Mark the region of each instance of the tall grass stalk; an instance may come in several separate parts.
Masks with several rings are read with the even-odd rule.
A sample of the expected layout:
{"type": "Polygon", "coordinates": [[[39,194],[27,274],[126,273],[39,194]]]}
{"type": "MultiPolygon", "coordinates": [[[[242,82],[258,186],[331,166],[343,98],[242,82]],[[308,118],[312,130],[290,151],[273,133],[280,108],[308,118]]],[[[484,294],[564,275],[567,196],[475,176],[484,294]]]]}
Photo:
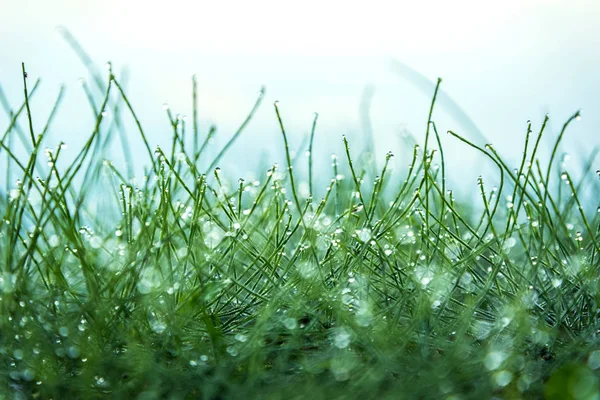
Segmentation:
{"type": "Polygon", "coordinates": [[[46,136],[62,97],[62,90],[40,136],[35,136],[35,111],[29,102],[39,84],[28,90],[26,69],[23,64],[24,104],[14,111],[0,143],[0,154],[7,159],[7,183],[0,200],[0,379],[7,395],[19,398],[303,398],[479,398],[502,397],[595,398],[599,395],[600,342],[599,232],[598,179],[588,168],[578,184],[568,171],[556,171],[553,163],[572,116],[565,124],[547,162],[536,153],[549,117],[544,118],[532,148],[533,122],[527,126],[522,160],[514,171],[490,144],[476,143],[455,132],[448,133],[498,167],[498,188],[478,179],[480,205],[472,205],[470,197],[447,189],[456,176],[446,167],[441,140],[433,117],[440,80],[434,90],[422,149],[415,144],[408,169],[393,170],[393,153],[387,153],[383,167],[372,176],[375,165],[362,165],[344,136],[345,161],[334,156],[332,172],[315,171],[317,116],[313,119],[308,148],[308,177],[298,170],[278,104],[274,104],[283,139],[286,168],[272,167],[252,179],[230,180],[224,160],[260,105],[264,90],[237,132],[212,157],[208,144],[215,131],[199,132],[196,79],[192,79],[193,120],[190,146],[184,120],[166,111],[172,131],[171,149],[153,146],[123,87],[109,68],[107,79],[92,69],[97,94],[83,85],[95,122],[85,143],[68,165],[60,167],[65,146],[44,149],[46,136]],[[124,133],[124,121],[132,119],[146,151],[146,176],[133,180],[131,165],[121,172],[107,157],[111,135],[120,131],[125,158],[130,154],[129,139],[124,133]],[[17,157],[16,138],[29,152],[29,158],[17,157]],[[30,143],[18,124],[25,116],[30,143]]]}

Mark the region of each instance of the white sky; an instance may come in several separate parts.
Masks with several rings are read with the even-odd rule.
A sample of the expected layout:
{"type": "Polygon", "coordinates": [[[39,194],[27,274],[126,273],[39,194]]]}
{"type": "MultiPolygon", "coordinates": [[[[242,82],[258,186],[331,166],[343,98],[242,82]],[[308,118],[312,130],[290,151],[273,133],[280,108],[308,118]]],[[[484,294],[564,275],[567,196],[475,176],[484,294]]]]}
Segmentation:
{"type": "Polygon", "coordinates": [[[51,2],[40,0],[5,0],[2,9],[5,18],[4,29],[14,31],[33,30],[43,34],[50,27],[62,23],[100,41],[117,43],[121,46],[162,50],[215,50],[221,52],[317,53],[321,52],[387,54],[396,50],[460,51],[487,44],[511,33],[517,33],[525,22],[535,37],[538,32],[533,32],[551,18],[563,19],[568,25],[573,17],[593,21],[599,10],[592,0],[507,0],[500,2],[473,0],[378,1],[308,0],[300,2],[266,0],[244,1],[200,1],[178,0],[163,1],[129,0],[58,0],[51,2]],[[525,18],[537,15],[539,19],[525,18]]]}
{"type": "MultiPolygon", "coordinates": [[[[267,99],[240,148],[257,150],[280,144],[271,102],[279,98],[286,121],[297,139],[308,130],[313,110],[321,113],[320,134],[336,143],[342,134],[359,128],[357,111],[363,86],[374,83],[376,91],[371,114],[379,154],[398,146],[397,133],[405,128],[421,136],[430,98],[389,69],[389,58],[398,58],[432,80],[442,75],[444,90],[455,99],[499,149],[517,156],[514,141],[521,141],[527,118],[539,123],[544,112],[551,112],[553,133],[577,108],[583,108],[583,118],[570,135],[574,148],[600,145],[600,101],[597,94],[600,88],[600,2],[593,0],[506,0],[499,3],[479,0],[427,1],[232,1],[54,0],[3,0],[0,17],[0,82],[16,105],[22,95],[19,77],[20,61],[26,61],[32,77],[43,76],[46,90],[39,94],[37,109],[46,111],[60,81],[70,85],[65,105],[67,117],[57,120],[55,136],[76,142],[89,127],[89,120],[74,118],[82,97],[74,82],[86,73],[53,29],[58,25],[67,26],[99,64],[109,59],[117,66],[127,65],[131,73],[130,95],[157,144],[168,126],[159,108],[167,100],[176,112],[190,114],[190,75],[198,73],[202,123],[217,122],[225,139],[248,111],[261,84],[267,84],[267,99]]],[[[461,130],[461,126],[441,109],[437,114],[445,129],[461,130]]],[[[471,160],[469,150],[460,155],[471,160]]],[[[0,125],[6,120],[0,111],[0,125]]]]}

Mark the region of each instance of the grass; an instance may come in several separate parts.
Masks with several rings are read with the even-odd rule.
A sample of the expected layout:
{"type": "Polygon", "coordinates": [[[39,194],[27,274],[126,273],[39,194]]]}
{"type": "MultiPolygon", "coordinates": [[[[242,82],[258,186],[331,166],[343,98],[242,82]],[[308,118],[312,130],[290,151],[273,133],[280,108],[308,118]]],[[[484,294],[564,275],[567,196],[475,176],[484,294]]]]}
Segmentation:
{"type": "Polygon", "coordinates": [[[191,123],[166,111],[173,131],[170,149],[152,148],[119,80],[110,69],[108,79],[94,72],[94,88],[83,85],[96,120],[88,140],[69,162],[61,164],[65,146],[44,149],[44,143],[62,96],[62,91],[44,128],[36,136],[29,101],[37,89],[37,82],[29,89],[23,65],[24,100],[1,137],[1,153],[7,160],[6,188],[0,199],[2,222],[0,229],[0,379],[5,390],[0,398],[208,398],[449,398],[523,398],[590,399],[599,397],[600,339],[599,233],[598,182],[589,165],[579,181],[555,167],[560,140],[578,112],[565,123],[549,160],[540,160],[537,154],[548,120],[527,129],[522,160],[515,170],[491,147],[473,143],[453,132],[448,132],[498,168],[499,187],[493,187],[478,179],[479,205],[446,189],[446,182],[454,177],[445,167],[443,150],[433,115],[439,80],[431,104],[423,148],[415,145],[409,170],[392,173],[392,153],[374,177],[374,164],[360,165],[361,156],[344,137],[345,157],[334,157],[331,172],[313,171],[313,146],[319,132],[315,114],[306,158],[293,157],[277,103],[274,110],[281,127],[285,165],[270,168],[257,180],[231,181],[217,166],[260,105],[262,94],[241,128],[213,158],[207,146],[215,129],[206,134],[198,130],[196,84],[193,80],[194,115],[191,123]],[[133,118],[148,158],[144,179],[133,179],[131,165],[123,172],[106,159],[109,139],[118,133],[125,157],[131,152],[127,136],[121,133],[122,118],[133,118]],[[17,157],[17,139],[31,156],[17,157]],[[28,128],[21,129],[19,123],[25,116],[28,128]]]}

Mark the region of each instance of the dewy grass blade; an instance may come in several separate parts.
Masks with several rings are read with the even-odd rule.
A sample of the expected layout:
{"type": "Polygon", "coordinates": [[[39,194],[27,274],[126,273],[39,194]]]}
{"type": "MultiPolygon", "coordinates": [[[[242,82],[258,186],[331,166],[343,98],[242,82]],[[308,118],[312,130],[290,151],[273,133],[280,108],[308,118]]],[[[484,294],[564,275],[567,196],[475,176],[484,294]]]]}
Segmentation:
{"type": "Polygon", "coordinates": [[[34,148],[36,144],[36,140],[32,120],[31,111],[29,103],[29,94],[27,88],[27,81],[28,75],[25,69],[25,65],[26,64],[22,63],[22,70],[23,82],[25,102],[28,123],[31,140],[34,148]]]}
{"type": "Polygon", "coordinates": [[[309,156],[308,157],[309,191],[309,195],[312,199],[313,195],[313,156],[314,158],[313,147],[314,139],[318,117],[318,113],[314,113],[314,117],[311,130],[309,145],[308,152],[309,156]]]}
{"type": "MultiPolygon", "coordinates": [[[[461,172],[451,169],[434,120],[432,100],[423,145],[411,144],[407,151],[391,148],[379,170],[344,137],[345,164],[332,157],[332,169],[317,171],[317,157],[323,147],[315,142],[317,115],[299,147],[301,154],[308,142],[308,166],[295,161],[290,146],[301,138],[290,135],[277,106],[275,115],[283,138],[284,171],[273,168],[231,182],[231,165],[223,157],[256,112],[260,97],[239,129],[211,161],[203,159],[216,127],[199,138],[197,80],[192,78],[193,121],[189,124],[169,111],[171,148],[150,147],[150,140],[121,83],[110,71],[108,81],[83,87],[95,120],[83,147],[70,158],[61,146],[40,151],[62,107],[60,92],[39,136],[34,136],[36,108],[28,104],[37,86],[28,91],[22,107],[13,112],[6,98],[1,99],[10,121],[0,148],[18,182],[8,182],[0,198],[0,350],[7,362],[0,378],[9,395],[26,398],[130,397],[134,396],[192,398],[288,397],[292,386],[297,397],[392,398],[437,398],[544,397],[554,379],[573,380],[591,397],[597,396],[600,355],[597,351],[599,243],[600,218],[595,204],[600,186],[591,168],[595,158],[585,159],[582,177],[556,169],[554,160],[568,120],[556,143],[547,169],[538,156],[547,116],[534,142],[529,124],[516,172],[492,146],[481,147],[457,134],[451,134],[495,164],[500,185],[496,192],[480,183],[476,205],[461,181],[461,172]],[[109,152],[110,137],[124,125],[115,121],[123,102],[132,117],[151,162],[141,180],[132,180],[126,164],[122,169],[109,152]],[[20,145],[15,139],[23,135],[17,119],[27,110],[29,132],[20,145]],[[209,177],[200,172],[212,164],[209,177]],[[307,179],[308,192],[300,185],[307,179]]],[[[91,59],[79,49],[79,57],[92,69],[91,59]]],[[[557,398],[573,397],[571,392],[560,392],[557,398]]]]}

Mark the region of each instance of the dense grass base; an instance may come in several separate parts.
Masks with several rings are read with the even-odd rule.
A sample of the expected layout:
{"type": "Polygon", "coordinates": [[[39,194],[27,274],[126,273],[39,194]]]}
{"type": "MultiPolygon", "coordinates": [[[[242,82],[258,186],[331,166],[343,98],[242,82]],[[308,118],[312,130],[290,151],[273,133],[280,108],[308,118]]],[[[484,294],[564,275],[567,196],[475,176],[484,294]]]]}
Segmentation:
{"type": "MultiPolygon", "coordinates": [[[[105,92],[100,102],[84,84],[97,121],[88,142],[67,166],[60,167],[63,147],[41,151],[52,118],[39,136],[33,132],[28,87],[24,105],[16,111],[0,145],[11,171],[21,178],[8,182],[0,203],[3,218],[0,230],[0,380],[7,398],[309,398],[521,398],[599,398],[599,219],[595,204],[582,201],[581,192],[598,201],[598,180],[587,171],[579,183],[553,167],[560,139],[575,115],[564,126],[550,159],[542,163],[536,155],[548,118],[534,134],[529,124],[522,163],[513,170],[490,146],[480,147],[451,132],[498,168],[499,187],[489,188],[479,179],[480,205],[471,205],[447,190],[443,151],[431,111],[423,148],[415,147],[409,169],[391,174],[392,154],[387,154],[383,168],[376,173],[373,164],[355,163],[345,138],[345,158],[334,157],[331,172],[319,172],[313,183],[312,153],[316,116],[306,158],[293,159],[276,103],[275,110],[281,126],[287,165],[264,172],[261,179],[231,183],[216,166],[245,126],[212,158],[207,149],[211,134],[202,136],[194,122],[190,140],[186,138],[186,121],[167,112],[174,132],[171,150],[152,149],[123,90],[111,70],[106,84],[96,75],[97,88],[105,92]],[[124,107],[134,117],[150,161],[146,176],[135,180],[105,160],[108,139],[119,130],[119,118],[108,118],[124,107]],[[16,155],[14,138],[20,138],[32,157],[21,161],[16,155]],[[17,122],[26,109],[29,117],[25,135],[17,122]],[[307,164],[309,176],[292,171],[307,164]]],[[[129,148],[126,136],[121,137],[126,156],[129,148]]]]}

